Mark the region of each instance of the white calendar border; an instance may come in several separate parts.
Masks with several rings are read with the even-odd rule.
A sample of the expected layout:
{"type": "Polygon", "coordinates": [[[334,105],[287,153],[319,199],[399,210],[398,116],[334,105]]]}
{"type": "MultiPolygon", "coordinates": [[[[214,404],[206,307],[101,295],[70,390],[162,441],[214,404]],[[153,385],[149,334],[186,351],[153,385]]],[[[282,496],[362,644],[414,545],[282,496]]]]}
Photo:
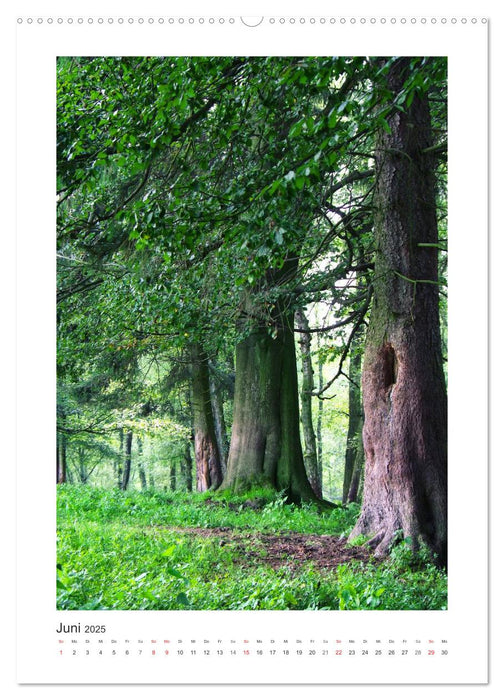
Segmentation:
{"type": "MultiPolygon", "coordinates": [[[[323,618],[342,625],[356,637],[355,626],[371,637],[370,628],[403,630],[434,629],[449,638],[451,649],[477,638],[479,658],[458,656],[457,669],[428,682],[484,682],[486,666],[486,577],[479,572],[486,572],[486,524],[486,478],[474,482],[474,464],[486,475],[486,458],[481,447],[486,444],[486,358],[480,347],[478,362],[481,383],[472,382],[470,389],[471,404],[482,407],[477,424],[463,408],[467,401],[466,331],[469,318],[474,337],[486,339],[486,285],[480,283],[486,276],[486,247],[470,248],[476,235],[486,239],[486,56],[483,26],[472,26],[430,25],[427,36],[421,25],[346,25],[329,44],[327,28],[319,24],[308,36],[307,25],[280,29],[280,24],[263,26],[261,38],[240,26],[178,25],[177,36],[171,36],[167,50],[166,27],[116,25],[106,30],[107,53],[164,54],[258,53],[295,54],[320,55],[331,53],[352,55],[447,54],[449,58],[450,130],[449,138],[450,306],[450,544],[449,611],[428,613],[307,613],[120,613],[114,612],[78,614],[81,620],[108,617],[127,627],[133,624],[153,629],[152,618],[195,619],[193,630],[202,622],[201,633],[225,618],[251,626],[271,624],[273,629],[298,629],[301,624],[313,631],[323,618]],[[468,190],[467,133],[471,133],[471,171],[483,174],[468,190]],[[472,288],[467,295],[465,279],[468,269],[477,269],[477,281],[483,289],[472,288]],[[471,85],[471,112],[467,112],[467,85],[471,85]],[[471,503],[470,532],[465,526],[470,523],[463,513],[471,503]],[[466,45],[472,46],[471,56],[466,57],[466,45]],[[475,134],[470,130],[475,123],[481,128],[475,134]],[[470,563],[465,560],[465,548],[470,552],[470,563]]],[[[54,509],[50,512],[47,504],[54,504],[53,462],[38,455],[53,454],[54,418],[54,358],[54,257],[54,181],[48,174],[54,171],[54,117],[48,97],[54,84],[54,57],[58,54],[106,54],[99,26],[71,27],[24,25],[18,36],[18,288],[19,321],[18,452],[18,541],[19,545],[18,574],[20,680],[63,682],[65,674],[43,655],[38,663],[23,656],[23,639],[36,639],[50,648],[53,627],[63,614],[54,612],[54,509]],[[45,416],[35,427],[30,424],[30,416],[45,416]],[[29,192],[30,208],[23,206],[23,192],[29,192]],[[33,401],[33,385],[39,386],[39,396],[33,401]],[[32,298],[35,283],[40,291],[36,300],[32,298]],[[23,429],[29,424],[28,439],[23,439],[23,429]]],[[[393,682],[413,681],[410,673],[397,672],[393,682]]],[[[82,669],[83,681],[90,679],[89,667],[82,669]]],[[[332,682],[352,682],[352,678],[343,676],[332,682]]],[[[423,669],[416,683],[426,679],[423,669]]],[[[245,680],[241,671],[235,681],[245,680]]],[[[77,613],[64,613],[67,620],[77,613]]],[[[368,682],[379,682],[379,674],[368,682]]]]}

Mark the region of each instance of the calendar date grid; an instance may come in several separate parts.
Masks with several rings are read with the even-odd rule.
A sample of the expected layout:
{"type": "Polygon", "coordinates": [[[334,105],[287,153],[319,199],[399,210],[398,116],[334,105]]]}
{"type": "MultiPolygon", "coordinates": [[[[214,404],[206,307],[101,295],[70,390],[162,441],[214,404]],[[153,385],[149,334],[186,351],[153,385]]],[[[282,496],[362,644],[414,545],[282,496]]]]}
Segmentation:
{"type": "Polygon", "coordinates": [[[271,639],[251,638],[220,638],[212,639],[149,637],[140,638],[131,636],[131,638],[70,638],[57,640],[57,654],[61,657],[144,657],[176,659],[180,660],[195,657],[211,657],[215,659],[232,657],[281,658],[348,657],[444,657],[448,655],[448,639],[417,638],[407,639],[383,638],[299,638],[290,639],[280,638],[271,639]]]}

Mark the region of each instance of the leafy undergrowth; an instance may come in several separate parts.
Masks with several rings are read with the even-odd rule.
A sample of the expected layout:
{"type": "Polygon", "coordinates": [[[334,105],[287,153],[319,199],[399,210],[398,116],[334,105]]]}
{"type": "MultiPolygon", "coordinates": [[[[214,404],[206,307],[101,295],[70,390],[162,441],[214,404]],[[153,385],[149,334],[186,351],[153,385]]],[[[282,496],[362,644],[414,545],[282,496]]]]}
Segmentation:
{"type": "Polygon", "coordinates": [[[345,539],[351,530],[358,514],[356,507],[320,512],[313,506],[292,506],[273,492],[255,491],[242,497],[225,498],[214,494],[169,494],[162,492],[124,492],[73,486],[60,486],[58,492],[58,609],[80,609],[155,610],[183,609],[202,610],[388,610],[446,609],[446,576],[431,563],[425,551],[414,555],[405,544],[398,545],[387,559],[375,560],[365,547],[348,546],[345,539]]]}

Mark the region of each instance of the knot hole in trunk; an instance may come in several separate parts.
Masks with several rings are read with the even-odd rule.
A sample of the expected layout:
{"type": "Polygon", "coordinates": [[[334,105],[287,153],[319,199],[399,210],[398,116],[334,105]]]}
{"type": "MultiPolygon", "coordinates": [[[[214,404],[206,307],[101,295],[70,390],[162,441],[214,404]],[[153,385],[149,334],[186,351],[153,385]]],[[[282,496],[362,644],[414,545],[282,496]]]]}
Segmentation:
{"type": "Polygon", "coordinates": [[[389,389],[397,380],[397,357],[394,349],[390,343],[387,343],[383,346],[382,351],[383,383],[385,390],[389,389]]]}

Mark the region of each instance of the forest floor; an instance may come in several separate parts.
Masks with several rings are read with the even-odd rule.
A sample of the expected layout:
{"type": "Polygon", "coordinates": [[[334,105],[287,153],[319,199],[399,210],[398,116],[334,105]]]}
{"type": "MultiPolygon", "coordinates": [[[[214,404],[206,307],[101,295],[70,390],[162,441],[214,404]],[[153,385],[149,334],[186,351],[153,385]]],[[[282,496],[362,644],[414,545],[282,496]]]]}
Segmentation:
{"type": "Polygon", "coordinates": [[[426,551],[414,555],[405,542],[396,546],[388,557],[377,559],[362,538],[349,543],[348,538],[358,516],[359,506],[337,507],[320,513],[314,505],[293,506],[277,493],[241,497],[156,491],[132,491],[66,485],[58,487],[57,507],[57,605],[62,610],[108,609],[125,610],[369,610],[446,610],[447,592],[447,575],[435,567],[426,551]]]}
{"type": "Polygon", "coordinates": [[[233,563],[246,567],[253,567],[259,564],[274,568],[285,567],[293,571],[299,570],[309,562],[318,569],[336,569],[340,564],[357,561],[369,561],[373,554],[364,546],[350,546],[346,537],[326,534],[321,535],[284,532],[275,534],[258,532],[237,532],[230,527],[204,528],[187,528],[170,528],[183,535],[192,535],[205,538],[216,538],[218,546],[231,548],[233,552],[233,563]]]}

